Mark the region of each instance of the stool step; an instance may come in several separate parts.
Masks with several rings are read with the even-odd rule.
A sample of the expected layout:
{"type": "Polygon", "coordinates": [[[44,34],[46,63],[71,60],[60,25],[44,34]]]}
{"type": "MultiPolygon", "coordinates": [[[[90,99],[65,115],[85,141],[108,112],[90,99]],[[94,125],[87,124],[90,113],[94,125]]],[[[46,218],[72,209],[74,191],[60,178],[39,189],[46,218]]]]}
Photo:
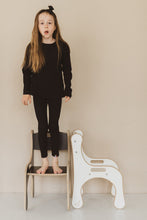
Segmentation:
{"type": "MultiPolygon", "coordinates": [[[[38,169],[42,166],[31,166],[30,169],[28,167],[27,174],[38,174],[36,173],[37,169],[38,169]]],[[[63,175],[64,173],[64,176],[66,172],[67,174],[67,167],[65,166],[58,166],[63,170],[61,174],[57,174],[59,175],[63,175]]],[[[49,166],[45,174],[54,174],[53,171],[53,170],[52,166],[49,166]]]]}

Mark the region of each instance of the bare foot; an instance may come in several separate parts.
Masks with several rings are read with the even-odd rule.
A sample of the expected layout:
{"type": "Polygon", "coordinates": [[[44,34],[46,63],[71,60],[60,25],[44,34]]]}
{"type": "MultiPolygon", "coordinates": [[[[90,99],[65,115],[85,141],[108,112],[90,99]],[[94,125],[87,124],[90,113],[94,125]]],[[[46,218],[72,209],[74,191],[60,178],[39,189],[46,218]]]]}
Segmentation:
{"type": "Polygon", "coordinates": [[[48,168],[49,164],[48,157],[44,158],[42,158],[42,164],[41,168],[40,168],[35,172],[39,174],[44,174],[48,168]]]}
{"type": "Polygon", "coordinates": [[[56,156],[51,157],[54,158],[52,160],[52,164],[53,170],[55,174],[60,173],[62,173],[63,170],[60,168],[59,169],[58,162],[58,157],[56,156]]]}

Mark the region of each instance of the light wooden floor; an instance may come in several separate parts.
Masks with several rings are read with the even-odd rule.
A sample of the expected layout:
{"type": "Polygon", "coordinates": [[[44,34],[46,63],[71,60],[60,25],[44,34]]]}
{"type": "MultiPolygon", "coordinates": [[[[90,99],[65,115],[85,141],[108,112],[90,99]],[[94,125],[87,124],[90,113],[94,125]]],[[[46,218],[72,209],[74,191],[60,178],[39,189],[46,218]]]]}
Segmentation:
{"type": "Polygon", "coordinates": [[[71,203],[71,207],[70,211],[67,211],[66,206],[66,194],[38,194],[37,192],[35,198],[31,198],[29,194],[29,208],[26,212],[24,209],[24,203],[23,205],[24,200],[23,193],[0,193],[0,219],[8,220],[12,219],[17,220],[47,220],[51,219],[77,220],[77,218],[80,220],[93,220],[91,219],[107,220],[111,219],[112,220],[147,220],[147,194],[125,194],[125,198],[126,206],[124,209],[115,209],[113,202],[114,198],[109,194],[84,194],[83,197],[84,204],[82,208],[78,209],[74,209],[71,203]]]}

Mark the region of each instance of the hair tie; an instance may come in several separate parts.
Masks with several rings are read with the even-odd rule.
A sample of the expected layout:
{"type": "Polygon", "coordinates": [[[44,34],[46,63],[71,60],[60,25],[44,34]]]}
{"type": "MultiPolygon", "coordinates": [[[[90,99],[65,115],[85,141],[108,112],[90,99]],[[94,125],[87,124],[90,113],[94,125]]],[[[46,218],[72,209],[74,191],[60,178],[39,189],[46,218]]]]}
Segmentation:
{"type": "Polygon", "coordinates": [[[48,9],[51,13],[54,9],[53,6],[49,5],[51,6],[47,6],[50,8],[48,9]]]}

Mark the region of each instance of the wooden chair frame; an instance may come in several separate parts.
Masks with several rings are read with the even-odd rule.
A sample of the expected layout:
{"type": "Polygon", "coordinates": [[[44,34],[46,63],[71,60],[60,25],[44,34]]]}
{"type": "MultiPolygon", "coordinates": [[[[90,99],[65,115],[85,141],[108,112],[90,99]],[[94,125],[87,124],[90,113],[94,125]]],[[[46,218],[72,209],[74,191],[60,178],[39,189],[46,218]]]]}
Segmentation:
{"type": "MultiPolygon", "coordinates": [[[[28,208],[28,186],[29,176],[31,176],[31,195],[33,198],[35,193],[34,190],[34,176],[66,176],[67,188],[67,210],[70,210],[70,197],[72,197],[72,193],[71,174],[71,145],[70,132],[68,129],[66,133],[64,132],[60,132],[60,135],[67,135],[67,149],[64,149],[68,151],[68,158],[66,166],[60,166],[63,171],[61,174],[54,174],[52,170],[52,168],[50,165],[49,167],[45,174],[37,174],[36,171],[39,167],[40,166],[34,166],[34,150],[39,150],[39,147],[38,149],[34,149],[34,135],[38,135],[38,133],[34,133],[34,130],[31,130],[31,153],[30,160],[27,164],[25,170],[25,184],[24,193],[24,209],[27,210],[28,208]]],[[[48,139],[49,138],[52,137],[51,136],[49,132],[47,134],[48,139]]],[[[59,151],[63,149],[60,149],[60,145],[59,147],[59,151]]]]}

